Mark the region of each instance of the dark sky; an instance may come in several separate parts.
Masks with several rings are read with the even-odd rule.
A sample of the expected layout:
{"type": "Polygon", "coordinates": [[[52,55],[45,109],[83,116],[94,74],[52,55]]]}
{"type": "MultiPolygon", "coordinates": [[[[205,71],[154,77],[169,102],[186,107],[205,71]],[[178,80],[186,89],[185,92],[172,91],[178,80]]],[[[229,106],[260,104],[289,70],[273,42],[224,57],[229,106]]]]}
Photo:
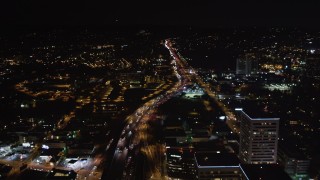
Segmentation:
{"type": "Polygon", "coordinates": [[[177,0],[170,2],[169,0],[129,1],[118,0],[114,2],[108,0],[102,1],[86,0],[88,1],[66,0],[1,0],[0,5],[0,17],[1,27],[6,29],[30,27],[59,26],[106,26],[115,24],[126,25],[135,25],[139,24],[152,25],[185,25],[211,27],[230,26],[294,26],[319,27],[320,9],[320,3],[316,1],[296,1],[292,2],[288,0],[269,1],[263,0],[250,1],[239,0],[235,1],[227,0],[214,1],[204,0],[192,0],[187,1],[177,0]]]}

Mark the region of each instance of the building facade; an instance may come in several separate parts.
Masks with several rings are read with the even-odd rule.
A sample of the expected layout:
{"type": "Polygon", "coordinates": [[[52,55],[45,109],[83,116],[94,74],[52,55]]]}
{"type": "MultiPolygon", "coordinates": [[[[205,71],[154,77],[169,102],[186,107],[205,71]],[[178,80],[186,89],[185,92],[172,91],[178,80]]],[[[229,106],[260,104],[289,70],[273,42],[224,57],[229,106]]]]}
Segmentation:
{"type": "Polygon", "coordinates": [[[246,113],[242,110],[238,110],[239,117],[240,121],[240,142],[239,157],[242,163],[251,164],[272,164],[276,163],[277,159],[278,140],[279,122],[279,118],[269,118],[271,117],[255,118],[251,117],[246,113]]]}
{"type": "Polygon", "coordinates": [[[240,167],[239,160],[235,154],[231,153],[226,153],[206,152],[198,152],[200,153],[195,153],[195,155],[196,175],[195,179],[204,180],[240,180],[244,179],[244,178],[241,172],[240,167]]]}
{"type": "Polygon", "coordinates": [[[307,77],[312,78],[320,79],[320,54],[319,52],[314,54],[309,54],[306,59],[306,75],[307,77]]]}
{"type": "Polygon", "coordinates": [[[309,179],[309,173],[308,175],[310,164],[310,159],[301,152],[299,148],[292,143],[285,141],[280,141],[279,143],[278,160],[279,164],[283,167],[287,174],[291,176],[294,179],[299,179],[304,180],[309,179]]]}
{"type": "Polygon", "coordinates": [[[258,62],[254,54],[246,54],[246,55],[239,57],[236,62],[236,74],[239,75],[245,75],[256,74],[258,71],[258,62]]]}

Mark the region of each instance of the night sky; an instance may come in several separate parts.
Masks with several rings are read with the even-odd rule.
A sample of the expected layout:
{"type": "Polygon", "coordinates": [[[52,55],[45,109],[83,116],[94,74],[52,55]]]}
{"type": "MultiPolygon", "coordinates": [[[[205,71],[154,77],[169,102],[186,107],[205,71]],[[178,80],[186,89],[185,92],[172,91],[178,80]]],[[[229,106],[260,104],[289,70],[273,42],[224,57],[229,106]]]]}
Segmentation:
{"type": "Polygon", "coordinates": [[[275,1],[267,1],[263,0],[258,2],[252,1],[236,1],[224,0],[219,1],[199,0],[187,1],[177,0],[171,3],[169,0],[129,1],[118,0],[114,2],[110,1],[96,1],[90,0],[86,1],[66,0],[22,0],[18,1],[10,0],[0,1],[0,12],[1,28],[10,29],[25,27],[64,26],[62,27],[85,26],[108,26],[117,24],[122,25],[186,25],[206,27],[212,27],[275,26],[294,26],[319,27],[319,16],[320,3],[315,1],[306,2],[301,0],[293,2],[287,0],[279,2],[275,1]]]}

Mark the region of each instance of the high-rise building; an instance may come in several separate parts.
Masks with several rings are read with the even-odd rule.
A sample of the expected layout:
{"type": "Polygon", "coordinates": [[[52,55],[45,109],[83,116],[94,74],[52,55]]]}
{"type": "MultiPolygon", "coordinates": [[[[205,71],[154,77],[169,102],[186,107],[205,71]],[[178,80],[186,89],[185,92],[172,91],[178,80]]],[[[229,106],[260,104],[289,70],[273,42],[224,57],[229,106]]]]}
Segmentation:
{"type": "Polygon", "coordinates": [[[287,57],[285,58],[284,59],[284,73],[288,74],[286,75],[291,75],[292,71],[292,61],[291,57],[287,57]]]}
{"type": "Polygon", "coordinates": [[[251,61],[247,59],[245,59],[239,58],[238,60],[237,58],[236,69],[236,74],[250,74],[251,69],[250,64],[251,61]]]}
{"type": "Polygon", "coordinates": [[[236,64],[236,74],[241,75],[248,75],[257,73],[258,69],[258,63],[253,54],[245,54],[247,55],[238,58],[236,64]]]}
{"type": "Polygon", "coordinates": [[[319,52],[317,53],[309,54],[306,59],[306,76],[312,78],[320,78],[320,54],[319,52]]]}
{"type": "Polygon", "coordinates": [[[279,118],[273,118],[268,115],[262,111],[260,114],[258,111],[251,111],[253,112],[247,111],[245,112],[241,109],[236,109],[239,115],[238,117],[240,121],[240,142],[239,157],[242,163],[255,164],[272,164],[276,163],[277,159],[278,140],[279,122],[279,118]]]}

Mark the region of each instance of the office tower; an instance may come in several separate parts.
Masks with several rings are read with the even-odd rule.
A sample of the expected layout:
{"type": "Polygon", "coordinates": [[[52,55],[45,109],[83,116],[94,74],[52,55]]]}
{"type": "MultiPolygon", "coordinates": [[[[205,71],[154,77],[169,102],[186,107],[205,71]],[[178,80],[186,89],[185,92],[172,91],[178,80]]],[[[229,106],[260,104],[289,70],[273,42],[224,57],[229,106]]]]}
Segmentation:
{"type": "Polygon", "coordinates": [[[284,59],[284,73],[288,74],[286,75],[291,75],[292,71],[292,61],[291,57],[287,57],[285,58],[284,59]]]}
{"type": "Polygon", "coordinates": [[[247,75],[254,74],[258,72],[258,63],[253,54],[247,54],[244,56],[242,56],[237,59],[236,66],[236,74],[241,75],[247,75]]]}
{"type": "Polygon", "coordinates": [[[240,126],[240,143],[239,156],[240,160],[244,163],[253,164],[271,164],[276,163],[277,159],[278,133],[279,125],[279,118],[272,118],[263,112],[259,113],[259,111],[248,111],[244,112],[242,109],[237,109],[239,114],[240,126]]]}
{"type": "Polygon", "coordinates": [[[236,70],[236,74],[250,74],[251,69],[250,66],[250,60],[244,59],[237,59],[236,70]]]}
{"type": "Polygon", "coordinates": [[[306,59],[306,76],[310,78],[320,78],[320,54],[319,52],[317,53],[309,54],[306,59]]]}

